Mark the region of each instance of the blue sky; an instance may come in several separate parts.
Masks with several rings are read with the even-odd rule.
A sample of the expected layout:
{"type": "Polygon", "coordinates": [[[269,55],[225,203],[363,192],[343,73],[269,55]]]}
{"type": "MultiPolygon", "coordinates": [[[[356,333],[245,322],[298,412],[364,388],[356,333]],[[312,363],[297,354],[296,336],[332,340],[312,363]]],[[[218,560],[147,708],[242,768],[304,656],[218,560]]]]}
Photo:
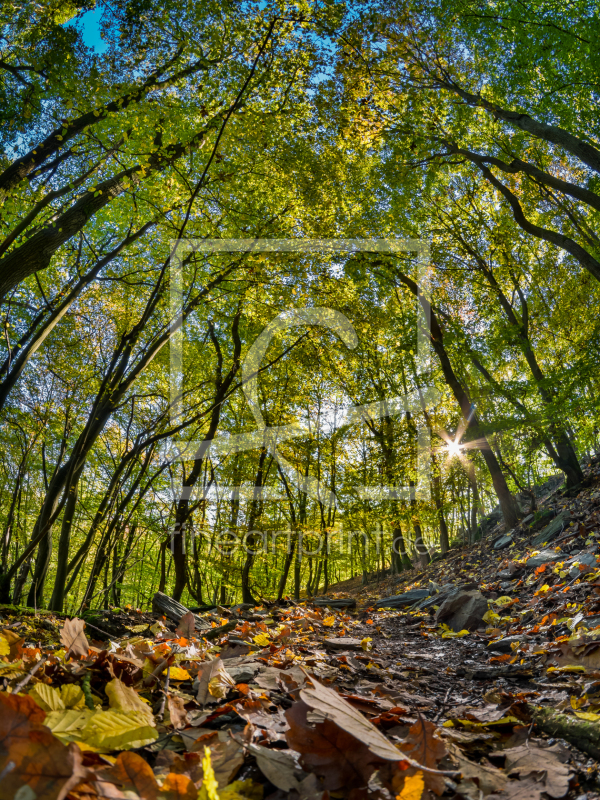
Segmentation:
{"type": "Polygon", "coordinates": [[[102,13],[102,8],[98,7],[85,13],[78,19],[76,18],[68,23],[68,25],[76,25],[81,29],[84,42],[89,47],[100,53],[107,49],[107,44],[100,38],[100,20],[102,13]]]}

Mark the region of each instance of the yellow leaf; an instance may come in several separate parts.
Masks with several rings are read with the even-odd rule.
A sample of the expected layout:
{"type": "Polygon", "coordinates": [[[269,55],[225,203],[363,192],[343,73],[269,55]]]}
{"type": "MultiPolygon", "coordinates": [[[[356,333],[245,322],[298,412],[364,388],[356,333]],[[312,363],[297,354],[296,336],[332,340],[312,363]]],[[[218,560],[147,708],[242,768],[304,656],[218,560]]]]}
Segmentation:
{"type": "Polygon", "coordinates": [[[500,607],[507,605],[513,601],[512,597],[506,596],[502,596],[492,601],[496,605],[500,607]]]}
{"type": "Polygon", "coordinates": [[[41,708],[45,711],[58,711],[65,710],[65,705],[59,692],[54,688],[46,684],[39,683],[28,693],[36,703],[41,708]]]}
{"type": "Polygon", "coordinates": [[[139,624],[141,625],[137,625],[127,628],[132,632],[138,634],[143,632],[148,629],[148,625],[146,624],[139,624]]]}
{"type": "Polygon", "coordinates": [[[23,669],[23,664],[21,659],[19,661],[8,664],[4,662],[0,662],[0,677],[9,677],[11,680],[22,677],[27,673],[23,669]]]}
{"type": "Polygon", "coordinates": [[[81,687],[75,684],[64,684],[60,690],[61,698],[66,709],[81,709],[85,707],[85,697],[81,687]]]}
{"type": "Polygon", "coordinates": [[[151,710],[131,687],[128,687],[116,677],[106,685],[105,691],[109,699],[109,704],[111,708],[121,712],[137,714],[145,720],[145,724],[155,726],[154,718],[151,710]]]}
{"type": "Polygon", "coordinates": [[[218,675],[209,680],[208,686],[208,690],[211,696],[221,699],[225,697],[228,691],[228,686],[224,685],[222,681],[218,675]]]}
{"type": "Polygon", "coordinates": [[[157,731],[148,725],[146,716],[139,713],[126,712],[112,710],[108,711],[97,711],[92,714],[81,734],[81,740],[92,746],[106,750],[116,750],[135,749],[154,742],[158,737],[157,731]]]}
{"type": "Polygon", "coordinates": [[[148,629],[153,633],[154,636],[158,636],[158,634],[166,629],[166,627],[163,622],[159,620],[152,626],[148,629]]]}
{"type": "Polygon", "coordinates": [[[0,656],[9,655],[10,651],[10,647],[8,642],[6,638],[0,633],[0,656]]]}
{"type": "Polygon", "coordinates": [[[324,626],[331,627],[334,625],[335,621],[335,617],[336,616],[332,615],[330,616],[325,618],[322,623],[324,626]]]}
{"type": "Polygon", "coordinates": [[[219,800],[262,800],[264,790],[262,785],[255,783],[250,779],[244,780],[237,780],[225,787],[219,794],[219,800]]]}
{"type": "Polygon", "coordinates": [[[447,630],[442,633],[442,638],[461,638],[465,636],[469,635],[469,631],[465,629],[458,632],[454,632],[450,630],[447,630]]]}
{"type": "Polygon", "coordinates": [[[596,721],[600,720],[600,714],[595,713],[591,712],[584,712],[576,711],[575,714],[577,717],[587,721],[596,721]]]}
{"type": "Polygon", "coordinates": [[[368,651],[372,649],[372,638],[370,637],[365,637],[360,643],[363,650],[367,652],[368,651]]]}
{"type": "Polygon", "coordinates": [[[198,800],[219,800],[218,787],[211,761],[210,749],[205,746],[204,751],[204,756],[202,760],[203,776],[203,782],[198,796],[198,800]]]}
{"type": "Polygon", "coordinates": [[[550,667],[547,669],[547,673],[552,673],[556,672],[561,673],[580,673],[585,672],[585,667],[580,665],[568,665],[561,667],[550,667]]]}
{"type": "Polygon", "coordinates": [[[79,710],[71,709],[72,710],[52,711],[47,714],[44,723],[52,732],[58,738],[65,743],[79,740],[82,732],[91,717],[95,712],[88,709],[79,710]]]}
{"type": "Polygon", "coordinates": [[[270,641],[269,636],[265,633],[261,633],[253,638],[253,642],[261,647],[265,647],[269,645],[270,641]]]}
{"type": "Polygon", "coordinates": [[[397,800],[420,800],[424,790],[424,778],[422,770],[418,770],[415,774],[405,777],[403,786],[400,792],[396,797],[397,800]]]}
{"type": "Polygon", "coordinates": [[[489,609],[483,616],[483,621],[490,624],[501,619],[500,615],[489,609]]]}
{"type": "Polygon", "coordinates": [[[144,663],[143,670],[143,674],[144,678],[151,674],[155,668],[155,666],[151,660],[147,658],[146,658],[144,663]]]}
{"type": "Polygon", "coordinates": [[[183,668],[172,666],[170,668],[170,680],[179,681],[187,680],[191,679],[189,672],[183,668]]]}

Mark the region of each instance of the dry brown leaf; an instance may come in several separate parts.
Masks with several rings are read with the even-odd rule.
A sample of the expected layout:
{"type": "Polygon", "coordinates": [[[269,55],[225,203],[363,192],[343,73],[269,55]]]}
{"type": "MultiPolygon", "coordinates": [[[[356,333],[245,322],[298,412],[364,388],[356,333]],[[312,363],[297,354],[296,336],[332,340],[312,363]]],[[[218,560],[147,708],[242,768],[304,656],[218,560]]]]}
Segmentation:
{"type": "Polygon", "coordinates": [[[304,702],[296,702],[284,713],[290,727],[285,736],[290,748],[301,754],[300,763],[305,770],[323,778],[323,788],[334,791],[350,786],[356,789],[366,786],[373,772],[382,764],[389,763],[381,759],[365,744],[343,729],[330,719],[324,717],[322,722],[315,724],[309,722],[310,707],[304,702]]]}
{"type": "Polygon", "coordinates": [[[183,615],[179,621],[176,631],[176,633],[179,637],[183,637],[189,640],[194,635],[195,629],[195,615],[189,610],[187,613],[183,615]]]}
{"type": "Polygon", "coordinates": [[[458,747],[450,743],[448,747],[453,759],[457,762],[463,779],[473,779],[484,796],[503,792],[508,780],[507,776],[504,772],[489,764],[477,764],[469,760],[458,747]]]}
{"type": "Polygon", "coordinates": [[[540,800],[543,789],[543,787],[534,780],[529,779],[522,781],[520,780],[508,781],[505,788],[501,793],[488,795],[488,800],[540,800]]]}
{"type": "Polygon", "coordinates": [[[367,719],[355,708],[331,688],[322,685],[315,678],[311,677],[312,687],[306,687],[300,691],[300,697],[309,706],[312,711],[309,716],[309,722],[316,721],[330,720],[368,747],[372,753],[382,760],[395,761],[401,761],[402,755],[398,749],[367,719]]]}
{"type": "MultiPolygon", "coordinates": [[[[444,742],[435,735],[437,730],[435,724],[421,718],[409,729],[408,735],[401,744],[401,751],[427,769],[437,769],[438,762],[448,753],[444,742]]],[[[424,776],[425,786],[440,796],[446,787],[442,775],[432,773],[425,771],[424,776]]]]}
{"type": "Polygon", "coordinates": [[[134,753],[125,751],[119,754],[114,765],[106,774],[107,778],[117,784],[123,792],[134,792],[144,800],[156,800],[159,788],[151,768],[142,757],[134,753]]]}
{"type": "Polygon", "coordinates": [[[502,751],[497,754],[506,756],[505,771],[509,775],[517,773],[522,780],[530,776],[538,781],[545,792],[553,798],[561,798],[568,792],[570,771],[567,765],[562,763],[568,755],[560,746],[541,748],[530,743],[502,751]]]}
{"type": "Polygon", "coordinates": [[[217,675],[222,664],[221,658],[217,658],[212,661],[203,663],[197,675],[198,686],[196,699],[200,706],[204,706],[211,698],[209,687],[210,680],[217,675]]]}
{"type": "Polygon", "coordinates": [[[84,632],[85,622],[77,617],[70,620],[66,618],[60,632],[60,640],[64,646],[68,654],[72,656],[87,657],[89,649],[89,644],[84,632]]]}
{"type": "Polygon", "coordinates": [[[277,788],[287,792],[293,790],[300,791],[300,782],[306,776],[300,768],[297,761],[297,753],[287,750],[277,750],[250,744],[249,751],[256,759],[257,765],[265,777],[277,788]]]}
{"type": "Polygon", "coordinates": [[[40,715],[45,713],[30,698],[0,693],[0,772],[2,776],[0,797],[9,798],[30,796],[40,800],[62,800],[71,789],[85,777],[86,771],[81,764],[81,753],[75,745],[64,746],[40,721],[40,715]],[[26,796],[26,786],[31,791],[26,796]]]}
{"type": "Polygon", "coordinates": [[[176,729],[184,729],[188,724],[186,707],[182,698],[169,694],[167,698],[167,702],[170,724],[176,729]]]}

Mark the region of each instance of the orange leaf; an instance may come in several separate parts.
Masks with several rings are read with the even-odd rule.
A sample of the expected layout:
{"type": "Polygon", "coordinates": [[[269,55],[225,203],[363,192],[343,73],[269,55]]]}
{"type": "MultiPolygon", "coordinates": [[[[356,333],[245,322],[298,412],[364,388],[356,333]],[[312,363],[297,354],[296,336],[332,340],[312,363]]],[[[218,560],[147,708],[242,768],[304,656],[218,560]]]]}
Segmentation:
{"type": "Polygon", "coordinates": [[[146,800],[156,800],[159,788],[151,768],[142,757],[131,751],[120,752],[114,765],[106,774],[124,791],[132,791],[146,800]]]}
{"type": "Polygon", "coordinates": [[[187,775],[170,772],[167,776],[161,788],[161,800],[197,800],[198,796],[198,790],[192,780],[187,775]]]}

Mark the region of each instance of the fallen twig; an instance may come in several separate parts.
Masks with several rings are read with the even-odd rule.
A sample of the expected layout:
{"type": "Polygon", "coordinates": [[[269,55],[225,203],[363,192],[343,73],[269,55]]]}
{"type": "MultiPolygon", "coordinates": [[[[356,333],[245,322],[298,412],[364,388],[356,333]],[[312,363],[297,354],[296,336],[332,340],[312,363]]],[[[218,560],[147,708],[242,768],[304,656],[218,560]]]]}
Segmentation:
{"type": "Polygon", "coordinates": [[[27,684],[35,674],[37,671],[47,659],[47,657],[45,654],[33,667],[25,677],[15,686],[13,690],[13,694],[18,694],[27,684]]]}
{"type": "Polygon", "coordinates": [[[164,717],[166,701],[168,693],[169,688],[170,672],[170,665],[167,665],[167,671],[164,688],[163,689],[163,694],[160,706],[157,714],[157,718],[161,721],[163,721],[164,717]]]}

